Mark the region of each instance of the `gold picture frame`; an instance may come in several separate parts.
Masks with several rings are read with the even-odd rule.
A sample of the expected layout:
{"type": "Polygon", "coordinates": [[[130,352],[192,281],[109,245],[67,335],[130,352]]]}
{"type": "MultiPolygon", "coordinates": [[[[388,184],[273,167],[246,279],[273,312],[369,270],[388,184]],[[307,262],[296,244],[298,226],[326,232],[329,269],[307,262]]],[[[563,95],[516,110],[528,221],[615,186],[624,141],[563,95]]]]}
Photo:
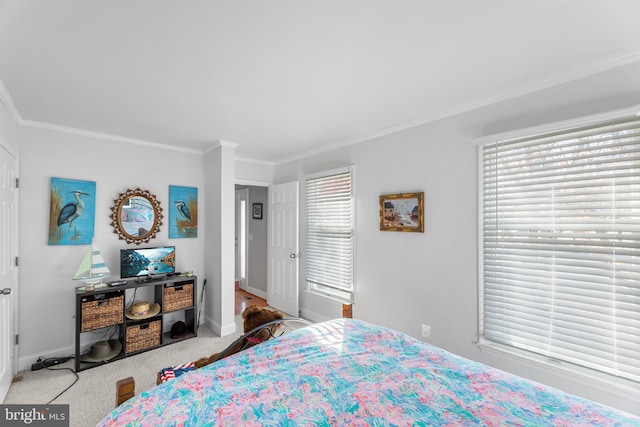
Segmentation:
{"type": "Polygon", "coordinates": [[[424,232],[424,192],[415,192],[411,193],[403,193],[380,195],[380,231],[386,231],[413,232],[424,232]]]}

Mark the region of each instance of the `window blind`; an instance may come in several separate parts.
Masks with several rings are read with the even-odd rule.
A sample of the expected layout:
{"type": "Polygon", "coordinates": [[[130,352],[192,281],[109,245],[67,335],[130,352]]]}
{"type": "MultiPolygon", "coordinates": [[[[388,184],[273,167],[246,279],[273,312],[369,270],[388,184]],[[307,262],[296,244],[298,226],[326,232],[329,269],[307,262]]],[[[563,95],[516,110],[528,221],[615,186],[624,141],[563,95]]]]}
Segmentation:
{"type": "Polygon", "coordinates": [[[306,182],[305,204],[306,210],[306,240],[307,244],[306,261],[306,280],[309,291],[348,301],[352,301],[353,283],[354,237],[352,172],[350,170],[309,179],[306,182]]]}
{"type": "Polygon", "coordinates": [[[481,147],[482,210],[481,335],[484,340],[531,352],[640,383],[640,117],[633,116],[613,123],[595,125],[528,138],[488,144],[481,147]]]}

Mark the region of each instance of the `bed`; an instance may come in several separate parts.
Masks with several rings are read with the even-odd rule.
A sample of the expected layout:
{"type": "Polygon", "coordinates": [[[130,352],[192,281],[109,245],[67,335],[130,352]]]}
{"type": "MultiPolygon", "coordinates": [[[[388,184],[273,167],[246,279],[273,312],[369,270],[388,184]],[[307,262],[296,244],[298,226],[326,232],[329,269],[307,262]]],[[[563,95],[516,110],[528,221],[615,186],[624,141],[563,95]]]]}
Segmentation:
{"type": "Polygon", "coordinates": [[[163,425],[208,426],[289,426],[302,425],[325,426],[477,426],[640,426],[640,418],[616,410],[460,357],[394,330],[353,319],[338,319],[301,328],[164,383],[125,402],[105,417],[98,426],[159,426],[163,425]]]}

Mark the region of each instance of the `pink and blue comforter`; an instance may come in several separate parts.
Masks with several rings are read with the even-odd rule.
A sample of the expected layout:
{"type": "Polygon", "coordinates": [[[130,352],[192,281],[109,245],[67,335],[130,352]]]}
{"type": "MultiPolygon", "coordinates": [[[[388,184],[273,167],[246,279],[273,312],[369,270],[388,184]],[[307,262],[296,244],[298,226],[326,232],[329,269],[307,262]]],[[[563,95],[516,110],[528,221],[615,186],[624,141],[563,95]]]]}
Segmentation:
{"type": "Polygon", "coordinates": [[[101,421],[100,426],[299,426],[640,426],[640,419],[613,409],[454,355],[397,331],[350,319],[338,319],[296,330],[213,364],[171,380],[124,403],[101,421]]]}

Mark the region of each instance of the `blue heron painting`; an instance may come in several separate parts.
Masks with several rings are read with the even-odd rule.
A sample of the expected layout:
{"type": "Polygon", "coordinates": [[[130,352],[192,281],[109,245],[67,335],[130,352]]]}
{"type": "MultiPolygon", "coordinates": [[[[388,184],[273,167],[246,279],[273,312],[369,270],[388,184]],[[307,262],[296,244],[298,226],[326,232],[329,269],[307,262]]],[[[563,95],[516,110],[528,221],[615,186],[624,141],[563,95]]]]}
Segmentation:
{"type": "Polygon", "coordinates": [[[84,245],[91,244],[94,232],[96,183],[91,181],[83,181],[59,178],[51,178],[50,205],[49,232],[48,245],[84,245]]]}
{"type": "Polygon", "coordinates": [[[86,196],[91,195],[79,190],[74,190],[76,191],[72,191],[76,201],[68,203],[61,209],[59,213],[57,222],[58,226],[68,223],[69,224],[68,228],[70,231],[74,220],[83,214],[84,208],[84,202],[81,196],[86,196]]]}
{"type": "Polygon", "coordinates": [[[169,238],[193,238],[197,237],[197,216],[198,212],[197,207],[197,188],[177,186],[169,186],[169,238]]]}
{"type": "Polygon", "coordinates": [[[186,219],[191,221],[191,215],[189,209],[186,204],[183,200],[177,200],[179,201],[175,202],[177,208],[180,215],[186,219]]]}

